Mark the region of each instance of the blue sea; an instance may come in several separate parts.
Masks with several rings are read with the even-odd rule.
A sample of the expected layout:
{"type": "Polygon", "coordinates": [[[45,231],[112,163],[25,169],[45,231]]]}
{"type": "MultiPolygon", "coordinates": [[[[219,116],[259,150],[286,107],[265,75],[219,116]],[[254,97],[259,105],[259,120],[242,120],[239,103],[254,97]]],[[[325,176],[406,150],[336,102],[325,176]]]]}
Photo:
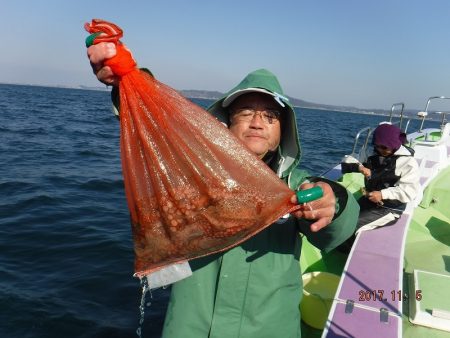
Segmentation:
{"type": "MultiPolygon", "coordinates": [[[[0,84],[0,225],[0,337],[16,338],[37,337],[137,337],[136,330],[139,325],[141,288],[138,279],[133,278],[133,252],[129,220],[121,171],[119,144],[119,123],[113,115],[108,92],[71,89],[0,84]]],[[[362,126],[378,124],[384,117],[308,109],[298,109],[298,123],[302,140],[303,158],[301,167],[316,175],[321,174],[352,150],[354,136],[362,126]]],[[[142,337],[159,337],[170,292],[168,288],[153,291],[147,299],[142,337]]],[[[203,100],[193,100],[203,107],[211,102],[203,100]]]]}

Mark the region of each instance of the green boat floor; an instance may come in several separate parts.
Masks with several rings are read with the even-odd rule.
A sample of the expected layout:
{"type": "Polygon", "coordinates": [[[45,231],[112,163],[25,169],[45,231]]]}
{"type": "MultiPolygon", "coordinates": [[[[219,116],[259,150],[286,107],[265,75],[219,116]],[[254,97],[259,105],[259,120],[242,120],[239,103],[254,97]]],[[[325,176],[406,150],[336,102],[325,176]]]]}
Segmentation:
{"type": "Polygon", "coordinates": [[[300,265],[302,270],[302,274],[319,271],[322,272],[329,272],[335,274],[339,276],[342,274],[348,255],[340,252],[336,250],[332,250],[331,252],[327,253],[321,251],[315,247],[308,241],[306,237],[302,237],[302,252],[300,258],[300,265]]]}
{"type": "MultiPolygon", "coordinates": [[[[425,192],[421,205],[415,209],[411,223],[407,234],[404,257],[404,268],[405,272],[403,288],[408,295],[409,286],[413,279],[413,270],[421,270],[450,276],[450,168],[446,168],[429,186],[425,192]]],[[[450,332],[430,328],[412,324],[409,320],[409,302],[415,294],[409,294],[407,298],[403,303],[403,337],[418,338],[426,337],[429,338],[437,338],[450,337],[450,332]]],[[[448,289],[447,295],[450,295],[450,284],[449,282],[448,289]]],[[[428,297],[424,293],[422,297],[428,297]]]]}
{"type": "Polygon", "coordinates": [[[419,207],[416,209],[408,231],[404,259],[404,264],[405,272],[411,273],[415,269],[433,272],[443,274],[450,274],[450,218],[431,208],[423,209],[419,207]]]}
{"type": "MultiPolygon", "coordinates": [[[[450,332],[430,328],[412,324],[409,320],[409,297],[414,296],[409,294],[410,281],[414,270],[421,270],[450,276],[450,167],[446,167],[431,183],[425,191],[421,204],[414,211],[413,218],[409,226],[406,241],[404,256],[404,267],[403,288],[402,292],[405,296],[403,303],[403,337],[414,338],[450,338],[450,332]]],[[[326,271],[341,275],[348,256],[334,250],[328,254],[324,254],[310,244],[304,237],[303,239],[302,254],[300,258],[303,273],[315,271],[326,271]]],[[[357,199],[360,195],[360,188],[363,183],[362,175],[353,173],[344,175],[339,182],[353,193],[357,199]]],[[[312,328],[302,322],[302,337],[321,337],[321,331],[312,328]]],[[[450,299],[450,284],[448,294],[450,299]]]]}
{"type": "Polygon", "coordinates": [[[412,318],[414,323],[439,329],[448,329],[450,334],[450,318],[446,318],[446,315],[450,315],[450,299],[448,294],[450,283],[450,275],[444,275],[417,270],[414,270],[414,278],[409,281],[414,282],[410,284],[410,296],[409,300],[410,310],[410,315],[415,314],[409,318],[412,318]],[[433,312],[437,310],[437,314],[433,312]]]}

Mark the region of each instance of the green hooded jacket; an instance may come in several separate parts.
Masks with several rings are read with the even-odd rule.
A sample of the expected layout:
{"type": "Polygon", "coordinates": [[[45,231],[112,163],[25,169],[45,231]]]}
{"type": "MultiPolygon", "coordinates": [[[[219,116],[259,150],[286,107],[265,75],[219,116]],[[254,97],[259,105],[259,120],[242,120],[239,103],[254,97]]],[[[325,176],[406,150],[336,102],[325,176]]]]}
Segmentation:
{"type": "MultiPolygon", "coordinates": [[[[162,336],[167,338],[240,337],[247,338],[280,337],[301,337],[299,305],[302,293],[302,285],[299,261],[301,248],[301,234],[305,235],[312,244],[325,252],[333,249],[353,234],[357,221],[359,210],[356,200],[340,185],[327,181],[332,187],[339,201],[338,212],[331,224],[316,233],[310,232],[310,222],[297,219],[291,216],[279,220],[242,244],[225,252],[190,261],[193,275],[173,285],[162,336]]],[[[294,109],[284,95],[276,77],[267,70],[261,69],[251,73],[237,86],[207,109],[220,120],[228,124],[229,119],[227,109],[222,107],[224,100],[231,95],[249,88],[259,88],[268,92],[283,106],[286,115],[282,123],[282,134],[276,163],[270,166],[294,191],[307,179],[313,181],[318,179],[309,178],[307,173],[297,168],[301,154],[294,109]]]]}

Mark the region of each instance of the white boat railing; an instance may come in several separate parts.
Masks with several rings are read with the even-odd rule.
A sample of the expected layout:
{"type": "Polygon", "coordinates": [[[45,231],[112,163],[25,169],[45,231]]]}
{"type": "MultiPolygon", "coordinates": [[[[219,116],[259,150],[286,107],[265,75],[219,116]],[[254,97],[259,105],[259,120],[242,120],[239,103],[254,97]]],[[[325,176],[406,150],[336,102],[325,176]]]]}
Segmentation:
{"type": "Polygon", "coordinates": [[[403,117],[403,113],[405,105],[402,101],[401,103],[394,103],[391,107],[391,111],[389,121],[389,123],[394,124],[398,124],[399,128],[402,129],[403,117]],[[395,122],[392,121],[395,116],[394,113],[396,107],[401,107],[399,118],[400,118],[399,121],[395,122]]]}

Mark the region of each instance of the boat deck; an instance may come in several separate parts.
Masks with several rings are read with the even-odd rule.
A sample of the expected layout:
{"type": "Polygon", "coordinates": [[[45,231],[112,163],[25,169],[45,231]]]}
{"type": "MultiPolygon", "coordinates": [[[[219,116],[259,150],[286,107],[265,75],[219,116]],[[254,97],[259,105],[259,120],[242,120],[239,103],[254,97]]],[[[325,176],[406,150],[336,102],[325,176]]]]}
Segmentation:
{"type": "MultiPolygon", "coordinates": [[[[444,196],[450,196],[450,166],[440,174],[425,193],[424,198],[420,206],[416,208],[408,232],[404,256],[404,266],[405,272],[404,289],[407,289],[411,282],[413,271],[418,270],[429,271],[443,275],[450,276],[450,200],[444,196]]],[[[406,337],[416,338],[423,337],[450,337],[450,333],[425,327],[426,326],[413,325],[409,320],[409,307],[404,305],[403,318],[403,335],[406,337]]],[[[450,293],[450,285],[447,294],[447,300],[450,293]]],[[[425,293],[421,296],[428,297],[425,293]]],[[[412,301],[411,296],[409,301],[412,301]]]]}
{"type": "MultiPolygon", "coordinates": [[[[450,314],[450,282],[450,197],[450,122],[437,135],[435,129],[424,129],[408,135],[409,142],[415,151],[415,158],[419,166],[421,188],[415,200],[410,202],[401,217],[392,225],[359,233],[346,262],[322,337],[402,337],[450,337],[450,323],[447,318],[450,314]],[[415,289],[424,289],[419,291],[419,298],[415,289]],[[422,324],[434,327],[430,329],[422,324]]],[[[339,164],[323,175],[327,178],[338,181],[358,198],[359,189],[364,185],[361,174],[346,174],[342,176],[341,166],[339,164]]],[[[328,270],[323,261],[306,259],[309,263],[314,262],[307,270],[323,267],[328,270]]],[[[303,337],[318,337],[318,331],[313,331],[314,335],[309,332],[303,337]]],[[[304,251],[309,252],[307,244],[304,251]]]]}

